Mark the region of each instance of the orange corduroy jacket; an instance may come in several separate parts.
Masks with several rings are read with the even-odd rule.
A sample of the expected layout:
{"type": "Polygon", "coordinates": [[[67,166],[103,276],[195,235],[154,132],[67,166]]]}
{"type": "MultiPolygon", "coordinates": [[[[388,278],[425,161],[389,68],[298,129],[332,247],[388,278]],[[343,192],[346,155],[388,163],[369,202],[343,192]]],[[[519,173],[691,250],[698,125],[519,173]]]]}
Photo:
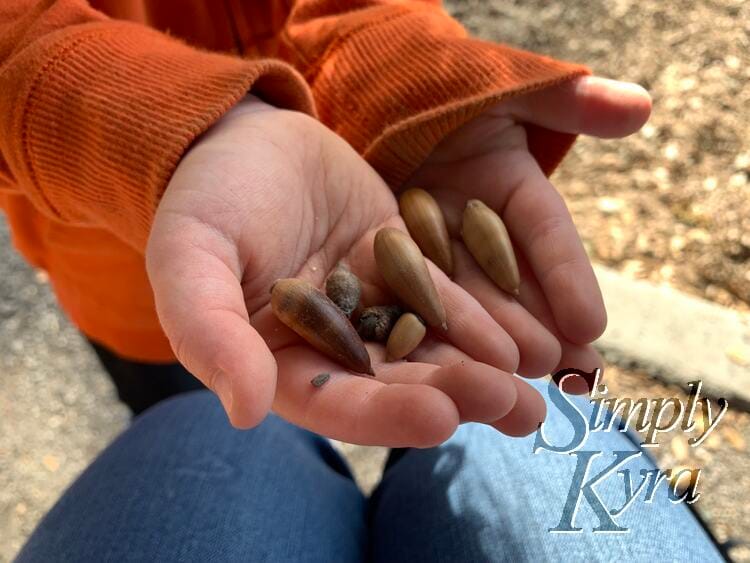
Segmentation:
{"type": "MultiPolygon", "coordinates": [[[[7,215],[16,247],[34,265],[47,271],[62,307],[85,334],[129,359],[154,362],[173,361],[174,356],[158,322],[144,264],[144,249],[155,209],[174,169],[189,144],[250,90],[272,104],[313,114],[348,141],[394,187],[398,186],[448,133],[503,98],[538,89],[587,72],[583,67],[469,38],[463,28],[442,10],[437,0],[3,0],[0,4],[0,206],[7,215]]],[[[530,150],[549,174],[570,147],[573,137],[531,126],[529,133],[530,150]]]]}

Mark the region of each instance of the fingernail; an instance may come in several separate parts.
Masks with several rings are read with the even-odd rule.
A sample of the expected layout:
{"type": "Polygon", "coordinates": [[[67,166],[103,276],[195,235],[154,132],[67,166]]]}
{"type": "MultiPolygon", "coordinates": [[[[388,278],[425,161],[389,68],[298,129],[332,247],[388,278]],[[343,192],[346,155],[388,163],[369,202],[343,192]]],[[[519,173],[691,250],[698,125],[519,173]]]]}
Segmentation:
{"type": "Polygon", "coordinates": [[[230,379],[226,374],[222,372],[217,375],[214,382],[214,391],[218,396],[224,408],[228,415],[231,415],[233,402],[233,398],[232,383],[230,379]]]}

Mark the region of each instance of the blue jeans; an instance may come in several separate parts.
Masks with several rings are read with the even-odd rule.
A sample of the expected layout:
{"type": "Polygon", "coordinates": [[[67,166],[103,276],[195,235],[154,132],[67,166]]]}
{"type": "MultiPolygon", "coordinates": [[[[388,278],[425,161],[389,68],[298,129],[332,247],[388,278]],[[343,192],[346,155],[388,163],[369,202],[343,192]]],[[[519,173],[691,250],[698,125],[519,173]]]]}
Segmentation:
{"type": "MultiPolygon", "coordinates": [[[[253,431],[232,430],[217,400],[209,392],[194,392],[164,402],[139,417],[77,480],[42,521],[18,557],[18,562],[151,561],[353,562],[360,561],[408,562],[557,561],[722,561],[719,552],[685,505],[670,503],[663,488],[650,505],[638,500],[616,522],[631,530],[625,534],[595,534],[590,530],[599,523],[584,499],[574,522],[584,530],[577,534],[552,534],[548,530],[559,523],[576,463],[575,457],[543,451],[532,455],[533,437],[512,440],[481,424],[464,424],[448,442],[437,448],[404,450],[390,463],[376,492],[368,500],[357,488],[344,461],[324,439],[272,416],[253,431]]],[[[637,449],[627,437],[618,432],[591,433],[585,448],[607,451],[637,449]]],[[[622,479],[614,475],[596,487],[602,499],[619,507],[624,496],[622,479]]],[[[549,442],[562,443],[570,427],[552,407],[544,431],[549,442]]],[[[632,474],[654,466],[643,456],[629,464],[632,474]]],[[[601,458],[602,467],[612,462],[601,458]]]]}

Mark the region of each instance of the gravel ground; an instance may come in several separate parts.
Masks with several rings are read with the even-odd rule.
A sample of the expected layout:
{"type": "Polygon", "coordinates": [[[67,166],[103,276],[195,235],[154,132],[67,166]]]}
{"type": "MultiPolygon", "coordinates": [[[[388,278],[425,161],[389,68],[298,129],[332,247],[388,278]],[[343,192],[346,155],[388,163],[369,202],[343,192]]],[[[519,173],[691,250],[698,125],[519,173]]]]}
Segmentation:
{"type": "Polygon", "coordinates": [[[541,0],[450,0],[445,4],[474,34],[490,40],[502,41],[558,58],[585,63],[598,75],[638,82],[651,92],[654,102],[653,116],[642,132],[620,142],[582,138],[556,174],[556,184],[564,194],[592,258],[635,277],[668,283],[682,290],[737,309],[748,310],[750,294],[750,86],[750,3],[743,0],[639,0],[613,0],[548,2],[541,0]]]}
{"type": "Polygon", "coordinates": [[[0,220],[0,414],[0,555],[0,561],[9,561],[36,523],[70,482],[87,466],[90,461],[127,423],[128,415],[116,399],[112,385],[101,370],[96,358],[78,333],[58,310],[45,276],[30,269],[12,249],[4,221],[0,220]]]}
{"type": "MultiPolygon", "coordinates": [[[[750,4],[741,0],[681,1],[580,0],[552,3],[535,0],[449,0],[446,6],[475,33],[485,38],[506,42],[562,58],[585,62],[598,74],[636,81],[650,89],[655,101],[654,117],[643,132],[621,142],[582,139],[556,175],[556,183],[566,197],[592,258],[632,276],[651,279],[741,310],[748,310],[750,283],[747,261],[750,257],[749,138],[750,73],[750,4]]],[[[0,220],[0,512],[0,562],[10,560],[39,519],[69,483],[127,423],[127,415],[90,350],[57,309],[44,276],[29,269],[10,248],[7,231],[0,220]]],[[[750,561],[750,518],[749,469],[750,415],[731,410],[713,437],[700,448],[686,450],[679,434],[664,435],[656,454],[663,468],[677,464],[704,468],[700,488],[703,496],[696,506],[720,539],[738,542],[731,555],[738,561],[750,561]]],[[[610,368],[608,378],[612,395],[656,397],[681,396],[682,391],[664,386],[643,374],[610,368]]],[[[361,484],[368,489],[376,482],[384,451],[344,446],[361,484]]]]}

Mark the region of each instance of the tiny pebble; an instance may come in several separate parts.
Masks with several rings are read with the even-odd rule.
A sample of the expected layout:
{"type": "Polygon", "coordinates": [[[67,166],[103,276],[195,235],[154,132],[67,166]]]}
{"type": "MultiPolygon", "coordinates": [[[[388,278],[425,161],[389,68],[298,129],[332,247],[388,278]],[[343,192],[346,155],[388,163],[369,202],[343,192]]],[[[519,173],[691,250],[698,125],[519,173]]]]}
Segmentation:
{"type": "Polygon", "coordinates": [[[330,373],[322,373],[317,375],[311,380],[311,384],[315,387],[320,387],[326,383],[330,378],[330,373]]]}

